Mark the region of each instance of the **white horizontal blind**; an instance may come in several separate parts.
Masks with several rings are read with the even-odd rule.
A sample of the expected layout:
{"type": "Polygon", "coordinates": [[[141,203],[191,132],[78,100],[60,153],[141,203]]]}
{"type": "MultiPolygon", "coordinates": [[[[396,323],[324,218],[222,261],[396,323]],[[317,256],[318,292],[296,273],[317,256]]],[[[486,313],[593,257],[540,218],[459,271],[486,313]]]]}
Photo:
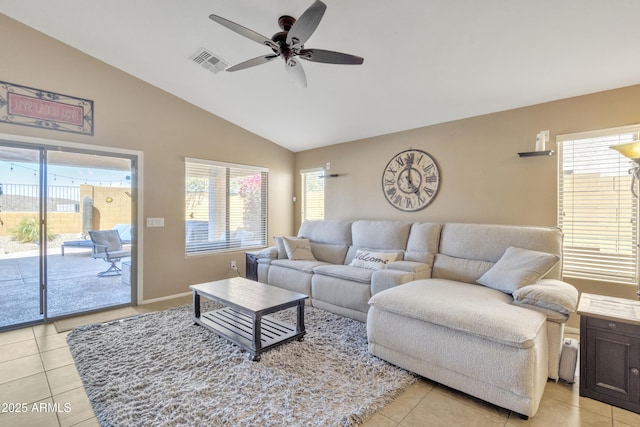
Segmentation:
{"type": "Polygon", "coordinates": [[[186,254],[191,254],[243,249],[266,246],[267,226],[267,188],[268,170],[264,168],[187,158],[185,179],[186,235],[186,254]]]}
{"type": "Polygon", "coordinates": [[[324,173],[324,169],[314,169],[301,171],[302,179],[302,220],[315,220],[324,219],[324,190],[325,186],[324,173]]]}
{"type": "Polygon", "coordinates": [[[637,252],[638,234],[637,220],[638,210],[638,201],[631,191],[632,176],[629,171],[635,164],[609,147],[636,139],[639,128],[625,128],[559,136],[559,225],[564,233],[563,276],[637,285],[638,277],[637,252]]]}

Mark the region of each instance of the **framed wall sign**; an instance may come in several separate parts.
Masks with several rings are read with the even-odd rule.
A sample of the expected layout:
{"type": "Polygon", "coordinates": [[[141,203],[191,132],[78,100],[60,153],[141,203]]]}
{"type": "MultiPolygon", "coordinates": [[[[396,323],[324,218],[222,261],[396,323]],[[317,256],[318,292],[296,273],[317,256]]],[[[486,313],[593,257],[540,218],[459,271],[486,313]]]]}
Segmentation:
{"type": "Polygon", "coordinates": [[[6,82],[0,80],[0,122],[43,128],[60,131],[77,133],[89,135],[94,135],[93,101],[6,82]]]}

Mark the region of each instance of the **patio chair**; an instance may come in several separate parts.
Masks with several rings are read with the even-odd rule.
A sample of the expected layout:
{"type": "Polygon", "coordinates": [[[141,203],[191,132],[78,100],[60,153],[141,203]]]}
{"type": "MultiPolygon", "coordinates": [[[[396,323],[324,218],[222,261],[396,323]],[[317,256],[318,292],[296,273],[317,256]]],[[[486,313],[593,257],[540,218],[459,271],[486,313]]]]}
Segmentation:
{"type": "Polygon", "coordinates": [[[89,234],[94,246],[92,256],[94,258],[100,258],[111,264],[106,271],[98,273],[99,277],[121,275],[121,269],[115,264],[123,258],[130,257],[131,253],[130,250],[123,249],[123,244],[121,240],[119,232],[116,230],[98,230],[96,231],[89,231],[89,234]]]}

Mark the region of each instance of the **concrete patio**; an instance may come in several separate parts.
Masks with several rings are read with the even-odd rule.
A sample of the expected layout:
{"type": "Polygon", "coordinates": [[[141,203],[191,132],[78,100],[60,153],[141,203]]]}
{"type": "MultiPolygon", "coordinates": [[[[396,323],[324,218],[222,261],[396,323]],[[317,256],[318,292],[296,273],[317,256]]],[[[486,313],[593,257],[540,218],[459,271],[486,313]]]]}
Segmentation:
{"type": "MultiPolygon", "coordinates": [[[[47,312],[48,318],[66,316],[76,313],[131,303],[131,286],[123,281],[123,276],[97,277],[98,273],[107,269],[109,265],[102,260],[92,258],[90,248],[67,248],[63,257],[59,248],[50,248],[47,255],[47,297],[48,303],[47,312]]],[[[42,319],[39,306],[39,270],[37,250],[0,255],[0,328],[17,324],[36,321],[42,319]]]]}

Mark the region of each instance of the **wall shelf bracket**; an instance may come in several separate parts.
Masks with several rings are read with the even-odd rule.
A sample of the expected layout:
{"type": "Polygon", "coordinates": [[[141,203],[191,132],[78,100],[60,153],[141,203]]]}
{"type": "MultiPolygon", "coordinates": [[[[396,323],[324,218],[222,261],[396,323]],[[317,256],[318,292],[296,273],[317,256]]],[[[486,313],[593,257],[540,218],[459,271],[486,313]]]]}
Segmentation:
{"type": "Polygon", "coordinates": [[[543,156],[550,156],[554,154],[554,150],[547,150],[543,151],[538,151],[524,152],[520,152],[517,154],[521,157],[543,156]]]}

